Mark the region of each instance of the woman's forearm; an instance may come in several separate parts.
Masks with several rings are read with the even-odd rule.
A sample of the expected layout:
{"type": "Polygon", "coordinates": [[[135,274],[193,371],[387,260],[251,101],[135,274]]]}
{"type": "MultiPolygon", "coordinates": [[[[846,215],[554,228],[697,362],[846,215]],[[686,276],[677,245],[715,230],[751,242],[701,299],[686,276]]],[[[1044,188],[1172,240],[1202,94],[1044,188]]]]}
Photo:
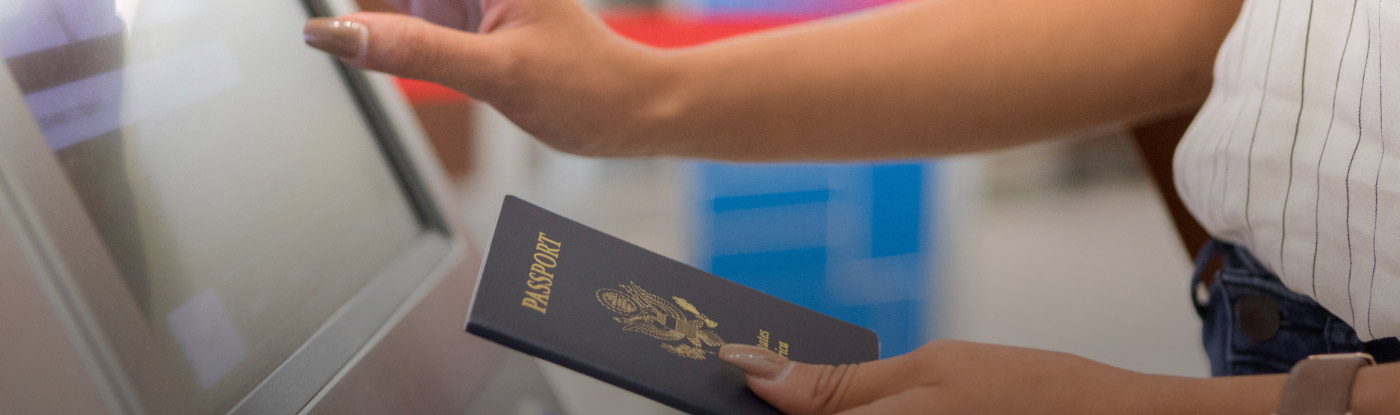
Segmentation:
{"type": "Polygon", "coordinates": [[[1277,409],[1287,375],[1228,376],[1204,379],[1163,376],[1149,376],[1148,387],[1132,388],[1124,398],[1128,402],[1116,412],[1170,415],[1209,414],[1271,414],[1277,409]]]}
{"type": "Polygon", "coordinates": [[[1353,389],[1352,408],[1352,413],[1359,415],[1378,414],[1391,414],[1400,413],[1400,383],[1400,364],[1392,363],[1363,368],[1358,372],[1355,385],[1353,389]]]}
{"type": "MultiPolygon", "coordinates": [[[[1275,411],[1280,401],[1287,375],[1234,376],[1200,379],[1159,376],[1150,377],[1145,387],[1133,388],[1124,397],[1123,413],[1201,414],[1209,413],[1267,414],[1275,411]]],[[[1360,369],[1355,378],[1351,403],[1351,413],[1359,415],[1400,413],[1400,393],[1396,393],[1396,385],[1400,385],[1400,364],[1383,364],[1360,369]]]]}
{"type": "Polygon", "coordinates": [[[889,158],[940,155],[998,148],[1105,123],[1142,119],[1199,105],[1209,91],[1214,55],[1238,12],[1242,0],[926,0],[900,4],[844,18],[801,25],[661,55],[659,61],[670,80],[651,104],[647,131],[671,155],[737,160],[889,158]]]}

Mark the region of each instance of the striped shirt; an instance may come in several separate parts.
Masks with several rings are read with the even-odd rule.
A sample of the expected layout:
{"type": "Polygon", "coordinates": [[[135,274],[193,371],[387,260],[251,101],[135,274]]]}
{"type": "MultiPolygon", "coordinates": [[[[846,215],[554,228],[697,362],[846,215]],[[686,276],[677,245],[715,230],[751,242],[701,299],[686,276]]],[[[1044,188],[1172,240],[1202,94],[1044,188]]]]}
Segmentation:
{"type": "Polygon", "coordinates": [[[1363,341],[1400,335],[1400,123],[1400,16],[1400,0],[1247,0],[1215,63],[1215,84],[1211,95],[1174,153],[1176,187],[1193,216],[1215,237],[1247,248],[1293,291],[1312,297],[1339,318],[1351,323],[1363,341]]]}

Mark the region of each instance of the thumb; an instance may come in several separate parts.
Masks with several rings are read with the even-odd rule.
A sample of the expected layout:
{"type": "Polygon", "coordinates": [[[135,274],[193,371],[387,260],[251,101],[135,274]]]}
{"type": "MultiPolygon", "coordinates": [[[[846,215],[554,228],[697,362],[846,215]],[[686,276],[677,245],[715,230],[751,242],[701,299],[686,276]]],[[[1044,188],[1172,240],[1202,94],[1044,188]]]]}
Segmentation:
{"type": "Polygon", "coordinates": [[[923,379],[914,361],[907,355],[883,360],[847,365],[817,365],[794,362],[770,350],[755,346],[731,343],[721,347],[719,354],[722,359],[743,369],[750,388],[755,394],[786,414],[830,414],[867,404],[881,398],[921,385],[923,379]]]}
{"type": "Polygon", "coordinates": [[[400,14],[360,12],[336,18],[312,18],[304,25],[304,39],[308,45],[336,56],[352,66],[443,84],[472,96],[498,72],[500,56],[487,52],[487,43],[481,36],[437,25],[418,18],[400,14]]]}

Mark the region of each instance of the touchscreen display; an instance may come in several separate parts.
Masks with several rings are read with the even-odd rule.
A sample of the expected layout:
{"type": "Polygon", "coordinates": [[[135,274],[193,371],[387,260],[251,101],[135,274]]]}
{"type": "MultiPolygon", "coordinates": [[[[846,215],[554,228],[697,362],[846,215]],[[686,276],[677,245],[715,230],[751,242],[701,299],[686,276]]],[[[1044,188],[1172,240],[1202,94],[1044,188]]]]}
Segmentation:
{"type": "Polygon", "coordinates": [[[407,247],[422,228],[343,76],[330,58],[303,45],[300,32],[307,15],[302,2],[283,0],[0,0],[0,51],[48,145],[62,167],[154,335],[195,394],[192,409],[226,409],[307,340],[340,307],[407,247]]]}

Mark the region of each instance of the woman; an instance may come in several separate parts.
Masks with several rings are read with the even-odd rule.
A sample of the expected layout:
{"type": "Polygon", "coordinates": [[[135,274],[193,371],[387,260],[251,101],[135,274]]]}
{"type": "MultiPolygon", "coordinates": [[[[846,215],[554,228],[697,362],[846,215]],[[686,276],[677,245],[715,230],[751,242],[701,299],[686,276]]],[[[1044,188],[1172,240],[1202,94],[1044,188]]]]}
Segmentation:
{"type": "Polygon", "coordinates": [[[1383,0],[955,0],[913,2],[679,51],[658,51],[627,42],[611,33],[571,0],[484,0],[479,35],[456,30],[473,26],[466,0],[424,0],[404,5],[438,24],[398,15],[364,13],[307,22],[307,42],[353,65],[438,82],[491,104],[545,143],[567,152],[604,157],[673,156],[752,161],[868,159],[933,156],[1003,148],[1105,123],[1142,123],[1201,108],[1175,155],[1176,188],[1193,216],[1216,238],[1202,248],[1196,277],[1209,293],[1198,297],[1213,374],[1238,376],[1196,379],[1138,374],[1056,352],[938,340],[907,355],[858,365],[837,367],[797,364],[758,347],[726,344],[722,357],[744,369],[754,392],[787,413],[1205,413],[1400,412],[1399,364],[1360,368],[1361,357],[1346,356],[1300,362],[1291,377],[1281,374],[1309,355],[1367,351],[1388,362],[1400,354],[1400,304],[1393,300],[1400,287],[1400,216],[1385,213],[1400,201],[1393,175],[1400,146],[1386,151],[1386,92],[1396,93],[1384,61],[1394,52],[1400,19],[1383,0]],[[1212,258],[1224,258],[1218,273],[1203,272],[1212,258]]]}

